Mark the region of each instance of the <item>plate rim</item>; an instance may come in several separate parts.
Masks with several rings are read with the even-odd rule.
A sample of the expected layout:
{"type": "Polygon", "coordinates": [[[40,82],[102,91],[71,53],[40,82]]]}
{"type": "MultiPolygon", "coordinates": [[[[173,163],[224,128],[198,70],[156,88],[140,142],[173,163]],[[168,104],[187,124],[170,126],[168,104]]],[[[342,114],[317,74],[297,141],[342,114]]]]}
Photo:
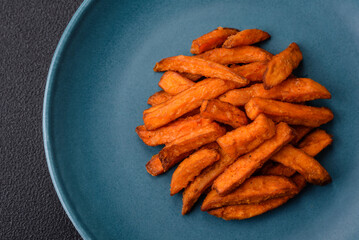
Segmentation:
{"type": "Polygon", "coordinates": [[[86,13],[96,0],[84,0],[78,8],[67,25],[57,45],[56,49],[52,58],[47,77],[44,95],[43,105],[42,120],[43,141],[47,165],[54,188],[64,210],[77,231],[83,239],[95,239],[77,215],[70,201],[62,183],[60,175],[55,164],[56,160],[54,156],[51,138],[51,118],[50,118],[52,106],[52,99],[54,88],[54,83],[57,76],[57,71],[63,57],[63,53],[72,37],[75,30],[86,13]]]}

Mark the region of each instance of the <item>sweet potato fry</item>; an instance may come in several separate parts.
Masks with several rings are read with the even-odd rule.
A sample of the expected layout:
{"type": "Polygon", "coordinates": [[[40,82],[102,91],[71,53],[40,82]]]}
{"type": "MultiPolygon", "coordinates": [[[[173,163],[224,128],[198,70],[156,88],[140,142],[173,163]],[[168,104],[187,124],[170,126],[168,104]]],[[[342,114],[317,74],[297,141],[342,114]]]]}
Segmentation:
{"type": "MultiPolygon", "coordinates": [[[[326,147],[332,143],[332,139],[330,135],[325,132],[324,130],[318,129],[312,133],[307,136],[301,143],[298,148],[310,156],[313,157],[316,155],[326,147]]],[[[271,165],[266,166],[261,169],[261,174],[266,175],[275,175],[291,177],[296,171],[295,170],[280,163],[275,163],[275,162],[270,166],[271,165]]]]}
{"type": "Polygon", "coordinates": [[[216,190],[218,194],[222,196],[227,194],[231,192],[242,183],[258,169],[274,154],[279,150],[286,144],[290,142],[294,136],[293,130],[285,123],[281,122],[276,127],[276,132],[274,137],[266,141],[257,148],[243,156],[239,158],[222,173],[214,182],[212,188],[216,190]]]}
{"type": "Polygon", "coordinates": [[[163,59],[154,66],[154,71],[158,72],[171,70],[172,71],[183,72],[200,75],[211,78],[218,78],[231,81],[237,82],[239,85],[239,87],[244,86],[248,84],[248,80],[243,77],[236,74],[229,68],[220,64],[197,57],[178,55],[180,56],[176,56],[163,59]]]}
{"type": "Polygon", "coordinates": [[[150,146],[155,146],[163,144],[167,144],[181,137],[189,134],[197,129],[209,124],[213,121],[211,119],[201,117],[199,114],[194,116],[185,118],[181,118],[162,127],[155,130],[150,131],[146,129],[144,125],[138,126],[136,129],[137,134],[142,140],[146,144],[150,146]]]}
{"type": "Polygon", "coordinates": [[[288,48],[273,57],[271,61],[268,64],[266,72],[263,81],[265,89],[269,89],[287,79],[294,69],[297,68],[303,57],[298,45],[295,43],[291,43],[288,48]]]}
{"type": "Polygon", "coordinates": [[[201,210],[204,211],[225,206],[243,204],[248,204],[259,203],[268,200],[268,199],[286,196],[290,196],[296,194],[298,191],[297,187],[292,181],[285,177],[279,176],[256,176],[248,179],[240,186],[233,192],[225,196],[221,196],[213,189],[206,197],[202,205],[201,210]]]}
{"type": "Polygon", "coordinates": [[[264,213],[277,207],[282,205],[286,202],[292,197],[289,196],[285,196],[287,197],[276,198],[270,199],[265,201],[258,204],[248,204],[228,206],[211,210],[208,213],[217,217],[223,218],[225,220],[241,220],[250,218],[264,213]]]}
{"type": "Polygon", "coordinates": [[[230,68],[231,68],[233,72],[246,78],[251,82],[261,82],[263,81],[263,77],[267,67],[268,61],[263,61],[259,62],[255,62],[243,65],[231,65],[230,68]]]}
{"type": "Polygon", "coordinates": [[[213,100],[207,100],[203,101],[203,102],[200,109],[200,113],[202,117],[211,119],[232,126],[233,128],[237,128],[248,123],[247,117],[246,117],[245,113],[234,106],[228,103],[225,103],[220,101],[216,99],[211,99],[213,100]]]}
{"type": "Polygon", "coordinates": [[[332,139],[331,136],[321,129],[317,129],[306,137],[298,146],[299,148],[300,149],[310,156],[315,156],[320,152],[326,147],[332,143],[332,139]]]}
{"type": "Polygon", "coordinates": [[[331,182],[331,178],[329,174],[315,159],[308,155],[303,151],[292,146],[292,145],[288,144],[288,145],[282,148],[282,150],[271,157],[272,160],[280,163],[295,170],[305,177],[306,181],[313,184],[320,185],[324,185],[331,182]]]}
{"type": "Polygon", "coordinates": [[[266,99],[258,98],[252,98],[245,106],[246,113],[249,118],[253,120],[258,116],[258,114],[264,113],[268,117],[277,122],[283,121],[289,124],[296,125],[302,125],[310,127],[317,127],[330,121],[333,119],[333,114],[328,108],[320,107],[322,108],[295,104],[266,99]]]}
{"type": "Polygon", "coordinates": [[[215,162],[218,161],[220,156],[217,150],[213,149],[202,148],[197,151],[181,162],[177,168],[174,172],[172,176],[170,194],[173,195],[177,193],[188,185],[194,178],[200,174],[202,170],[211,165],[215,162]]]}
{"type": "Polygon", "coordinates": [[[237,33],[239,31],[236,29],[230,28],[226,28],[218,27],[218,28],[196,39],[192,42],[191,50],[190,50],[192,54],[199,54],[206,51],[220,46],[225,42],[228,37],[232,35],[237,33]]]}
{"type": "Polygon", "coordinates": [[[253,46],[244,46],[240,47],[228,49],[226,48],[217,48],[195,56],[195,58],[199,58],[214,62],[220,64],[224,65],[240,63],[249,63],[261,61],[267,61],[271,59],[273,55],[265,50],[261,48],[253,46]]]}
{"type": "Polygon", "coordinates": [[[154,106],[161,104],[161,103],[165,102],[173,97],[174,96],[162,90],[158,92],[157,92],[151,96],[149,98],[147,102],[149,105],[154,106]]]}
{"type": "MultiPolygon", "coordinates": [[[[261,202],[257,204],[247,204],[228,206],[211,210],[207,212],[215,216],[220,217],[226,220],[240,220],[245,219],[259,215],[276,208],[282,205],[295,195],[295,193],[292,195],[282,197],[274,198],[261,202]]],[[[296,184],[297,188],[297,194],[306,186],[306,182],[303,176],[298,173],[291,177],[291,180],[296,184]]]]}
{"type": "Polygon", "coordinates": [[[189,88],[195,84],[194,82],[184,77],[178,73],[172,71],[168,71],[163,74],[158,84],[164,91],[172,95],[175,95],[189,88]]]}
{"type": "Polygon", "coordinates": [[[164,171],[160,160],[158,156],[158,154],[156,154],[147,162],[146,166],[147,172],[153,176],[157,176],[164,173],[164,171]]]}
{"type": "Polygon", "coordinates": [[[215,141],[219,137],[225,134],[225,129],[214,122],[211,123],[200,128],[198,128],[194,131],[175,140],[164,147],[159,153],[159,157],[161,161],[163,168],[165,172],[177,163],[182,160],[190,154],[194,150],[208,143],[215,141]]]}
{"type": "Polygon", "coordinates": [[[230,48],[247,45],[251,45],[265,40],[269,38],[270,38],[270,36],[267,32],[257,29],[247,29],[239,32],[231,36],[229,36],[222,46],[224,48],[230,48]]]}
{"type": "Polygon", "coordinates": [[[190,88],[174,96],[169,100],[159,105],[150,108],[144,111],[143,116],[144,122],[147,130],[153,130],[162,126],[195,109],[199,107],[204,99],[210,99],[215,98],[225,92],[229,90],[239,86],[239,84],[231,81],[227,81],[220,79],[206,79],[199,82],[190,88]]]}
{"type": "Polygon", "coordinates": [[[327,99],[331,98],[331,95],[326,88],[311,79],[307,78],[291,78],[272,88],[266,91],[263,84],[255,84],[249,87],[245,88],[231,90],[219,97],[220,100],[226,102],[230,103],[236,106],[242,106],[246,104],[251,98],[256,97],[278,100],[288,102],[303,102],[312,100],[317,99],[327,99]]]}
{"type": "Polygon", "coordinates": [[[253,122],[247,125],[238,128],[217,139],[217,142],[223,150],[225,152],[233,158],[236,158],[241,155],[251,151],[254,149],[266,140],[272,138],[275,134],[275,126],[273,122],[269,119],[263,115],[259,115],[253,122]]]}
{"type": "Polygon", "coordinates": [[[233,163],[233,161],[236,159],[229,156],[220,148],[219,150],[220,154],[220,160],[216,162],[211,166],[203,170],[201,174],[196,177],[193,182],[190,183],[186,188],[183,193],[183,201],[182,214],[184,215],[189,212],[192,207],[196,202],[201,195],[211,186],[213,182],[217,177],[219,175],[226,169],[226,167],[233,163]]]}
{"type": "Polygon", "coordinates": [[[293,129],[295,133],[295,136],[291,142],[291,144],[296,145],[297,145],[299,141],[313,129],[312,127],[301,126],[299,125],[290,126],[293,128],[293,129]]]}
{"type": "Polygon", "coordinates": [[[180,73],[182,76],[192,81],[197,81],[202,78],[202,75],[187,73],[180,73]]]}

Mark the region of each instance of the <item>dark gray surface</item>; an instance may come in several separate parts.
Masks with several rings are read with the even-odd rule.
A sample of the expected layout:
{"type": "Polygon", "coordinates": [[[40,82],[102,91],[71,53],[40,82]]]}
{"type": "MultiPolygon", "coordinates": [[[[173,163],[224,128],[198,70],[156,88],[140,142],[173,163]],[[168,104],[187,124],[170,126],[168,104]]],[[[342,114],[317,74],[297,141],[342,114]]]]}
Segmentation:
{"type": "Polygon", "coordinates": [[[62,208],[56,194],[47,168],[43,146],[42,133],[42,106],[47,74],[51,59],[61,35],[70,19],[82,1],[78,0],[28,0],[0,0],[0,123],[0,239],[81,239],[62,208]]]}

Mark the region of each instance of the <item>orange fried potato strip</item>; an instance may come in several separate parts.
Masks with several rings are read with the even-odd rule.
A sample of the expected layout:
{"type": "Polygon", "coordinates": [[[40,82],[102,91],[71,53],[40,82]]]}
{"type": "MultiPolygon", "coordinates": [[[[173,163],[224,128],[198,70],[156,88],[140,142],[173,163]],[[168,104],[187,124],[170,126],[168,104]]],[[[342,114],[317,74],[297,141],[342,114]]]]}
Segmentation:
{"type": "Polygon", "coordinates": [[[226,48],[217,48],[195,56],[195,58],[199,58],[207,60],[218,63],[224,65],[240,63],[249,63],[261,61],[267,61],[271,59],[273,55],[265,50],[261,48],[253,46],[244,46],[240,47],[228,49],[226,48]]]}
{"type": "Polygon", "coordinates": [[[285,123],[281,123],[277,124],[276,128],[276,132],[273,138],[266,141],[257,148],[243,156],[239,158],[222,173],[214,182],[212,188],[216,190],[219,195],[225,195],[233,191],[237,187],[241,184],[249,177],[258,169],[274,154],[279,150],[286,144],[290,142],[294,136],[293,130],[285,123]]]}
{"type": "Polygon", "coordinates": [[[261,214],[278,207],[278,206],[282,205],[288,201],[291,197],[292,196],[287,196],[285,197],[269,199],[258,204],[248,204],[228,206],[211,210],[208,213],[217,217],[222,218],[225,220],[241,220],[250,218],[261,214]]]}
{"type": "MultiPolygon", "coordinates": [[[[315,156],[325,148],[332,143],[332,139],[330,135],[325,132],[324,130],[318,129],[317,129],[306,137],[305,138],[301,143],[298,148],[310,156],[313,157],[315,156]]],[[[295,173],[295,170],[280,163],[273,163],[272,166],[266,166],[262,168],[261,173],[261,174],[268,175],[277,175],[290,177],[291,176],[295,173]]]]}
{"type": "Polygon", "coordinates": [[[274,198],[295,195],[298,191],[297,186],[289,179],[285,177],[281,176],[255,176],[248,179],[233,192],[225,196],[221,196],[213,189],[206,197],[202,205],[201,210],[204,211],[225,206],[243,204],[248,204],[259,203],[269,199],[274,198]]]}
{"type": "Polygon", "coordinates": [[[295,136],[291,142],[291,144],[296,145],[297,145],[300,140],[310,132],[313,128],[311,127],[302,126],[298,125],[295,125],[290,127],[294,128],[293,129],[295,133],[295,136]]]}
{"type": "Polygon", "coordinates": [[[151,96],[149,98],[147,102],[149,105],[154,106],[161,104],[161,103],[165,102],[173,97],[174,96],[162,90],[158,92],[157,92],[151,96]]]}
{"type": "Polygon", "coordinates": [[[183,197],[182,201],[183,201],[182,213],[183,215],[189,212],[200,196],[211,186],[213,182],[217,177],[219,175],[226,169],[226,167],[233,163],[235,159],[228,155],[220,148],[219,150],[221,158],[211,166],[203,170],[203,172],[194,179],[194,181],[189,184],[186,188],[183,193],[183,197]]]}
{"type": "Polygon", "coordinates": [[[263,81],[263,77],[267,67],[268,61],[262,61],[258,62],[255,62],[243,65],[231,65],[230,68],[231,68],[233,72],[246,78],[251,82],[261,82],[263,81]]]}
{"type": "Polygon", "coordinates": [[[217,139],[217,142],[223,150],[225,152],[233,158],[236,158],[241,155],[251,151],[254,149],[266,140],[272,138],[275,134],[275,124],[269,119],[263,115],[259,115],[253,122],[247,125],[238,128],[217,139]]]}
{"type": "Polygon", "coordinates": [[[169,100],[159,105],[150,108],[144,111],[143,116],[145,126],[147,130],[153,130],[162,126],[195,109],[199,107],[204,99],[210,99],[215,98],[220,95],[229,90],[239,86],[240,85],[232,81],[227,81],[220,79],[206,79],[197,83],[188,89],[174,96],[169,100]]]}
{"type": "Polygon", "coordinates": [[[315,156],[320,152],[326,147],[332,143],[332,137],[322,129],[317,129],[306,137],[303,141],[302,140],[298,146],[299,148],[300,149],[310,156],[315,156]]]}
{"type": "Polygon", "coordinates": [[[220,101],[216,99],[211,99],[213,100],[207,100],[203,101],[203,102],[200,109],[200,113],[202,117],[211,119],[232,126],[233,128],[237,128],[248,123],[247,117],[246,117],[245,113],[234,106],[228,103],[225,103],[220,101]]]}
{"type": "Polygon", "coordinates": [[[222,101],[230,103],[236,106],[242,106],[246,104],[251,98],[256,97],[278,100],[286,102],[303,102],[318,99],[327,99],[331,98],[331,95],[327,89],[323,86],[309,78],[291,78],[268,90],[265,89],[263,84],[255,84],[247,88],[235,89],[227,92],[218,98],[222,101]]]}
{"type": "Polygon", "coordinates": [[[164,173],[164,171],[160,160],[158,156],[158,154],[156,154],[147,162],[146,167],[147,172],[153,176],[157,176],[164,173]]]}
{"type": "Polygon", "coordinates": [[[177,193],[188,185],[194,178],[200,174],[202,170],[211,165],[215,162],[219,160],[219,154],[217,150],[213,149],[202,148],[191,155],[186,159],[182,161],[174,172],[172,176],[170,194],[173,195],[177,193]]]}
{"type": "Polygon", "coordinates": [[[294,69],[297,68],[303,57],[298,45],[295,43],[291,43],[288,48],[273,57],[271,61],[268,64],[266,72],[263,81],[265,89],[269,89],[280,83],[288,78],[294,69]]]}
{"type": "Polygon", "coordinates": [[[215,78],[219,78],[236,82],[239,84],[239,87],[244,86],[248,84],[248,80],[243,77],[236,74],[229,68],[220,64],[210,61],[196,57],[186,56],[180,55],[178,56],[170,57],[163,59],[154,66],[154,71],[158,72],[165,71],[171,71],[184,72],[188,73],[201,75],[207,77],[215,78]]]}
{"type": "MultiPolygon", "coordinates": [[[[295,195],[295,192],[293,195],[275,198],[270,199],[256,204],[247,204],[228,206],[208,211],[208,213],[215,216],[220,217],[226,220],[241,220],[253,217],[264,213],[268,211],[276,208],[282,205],[295,195]]],[[[295,174],[291,179],[297,186],[297,194],[306,186],[306,182],[303,176],[299,174],[295,174]]]]}
{"type": "Polygon", "coordinates": [[[246,113],[249,118],[253,120],[260,114],[263,113],[268,117],[277,122],[283,121],[289,124],[296,125],[301,125],[309,127],[317,127],[330,121],[333,119],[333,114],[328,108],[320,107],[322,108],[289,103],[266,99],[258,98],[252,98],[245,106],[246,113]]]}
{"type": "Polygon", "coordinates": [[[190,52],[191,51],[192,54],[199,54],[206,51],[220,46],[225,42],[228,37],[232,35],[237,33],[239,31],[236,29],[230,28],[226,28],[218,27],[218,28],[194,40],[193,40],[190,52]]]}
{"type": "Polygon", "coordinates": [[[168,71],[163,74],[158,84],[164,91],[172,95],[175,95],[189,88],[195,84],[194,82],[184,77],[180,74],[176,72],[170,71],[168,71]]]}
{"type": "Polygon", "coordinates": [[[280,163],[295,170],[305,177],[306,181],[313,184],[320,185],[324,185],[331,182],[331,178],[329,174],[319,162],[318,162],[312,157],[308,155],[303,151],[292,146],[293,145],[288,144],[288,145],[283,147],[282,150],[271,157],[272,160],[280,163]]]}
{"type": "Polygon", "coordinates": [[[163,144],[168,144],[176,139],[188,134],[196,130],[197,129],[209,124],[213,121],[209,119],[201,117],[199,114],[197,115],[185,118],[181,118],[155,130],[150,131],[143,125],[136,127],[136,132],[141,139],[146,144],[150,146],[155,146],[163,144]]]}
{"type": "Polygon", "coordinates": [[[213,122],[200,128],[198,128],[190,133],[179,138],[170,143],[163,148],[159,153],[159,157],[161,161],[163,168],[165,172],[175,165],[177,163],[182,160],[186,157],[191,154],[192,151],[206,144],[215,141],[219,137],[225,134],[225,129],[218,124],[213,122]]]}
{"type": "Polygon", "coordinates": [[[234,34],[236,35],[229,36],[225,42],[223,43],[222,47],[226,48],[230,48],[247,45],[251,45],[265,40],[269,38],[270,38],[270,36],[267,32],[257,29],[247,29],[234,34]]]}

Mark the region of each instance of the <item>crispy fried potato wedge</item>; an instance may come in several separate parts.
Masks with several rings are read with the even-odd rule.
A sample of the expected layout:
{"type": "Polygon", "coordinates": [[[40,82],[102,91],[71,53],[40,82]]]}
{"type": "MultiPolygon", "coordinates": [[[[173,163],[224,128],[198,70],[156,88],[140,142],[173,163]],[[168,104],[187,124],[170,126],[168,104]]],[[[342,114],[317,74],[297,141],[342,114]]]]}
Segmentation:
{"type": "Polygon", "coordinates": [[[195,56],[195,58],[199,58],[203,59],[220,64],[224,65],[240,63],[249,63],[261,61],[269,61],[273,55],[265,50],[261,48],[253,46],[244,46],[240,47],[228,49],[226,48],[217,48],[203,53],[195,56]]]}
{"type": "Polygon", "coordinates": [[[165,102],[173,97],[174,96],[162,90],[158,92],[157,92],[151,96],[149,98],[147,102],[149,105],[154,106],[161,104],[161,103],[165,102]]]}
{"type": "Polygon", "coordinates": [[[206,118],[202,117],[198,114],[190,117],[181,118],[155,130],[150,131],[143,125],[136,127],[136,132],[141,139],[146,144],[150,146],[155,146],[163,144],[167,144],[177,139],[194,131],[199,128],[201,128],[206,125],[210,124],[213,120],[206,118]]]}
{"type": "Polygon", "coordinates": [[[322,129],[317,129],[306,137],[305,138],[298,146],[299,148],[300,149],[310,156],[315,156],[320,152],[326,147],[332,143],[332,137],[322,129]]]}
{"type": "MultiPolygon", "coordinates": [[[[325,132],[324,130],[318,129],[317,129],[306,137],[305,138],[301,143],[298,148],[303,151],[310,156],[313,157],[315,156],[325,148],[332,143],[332,139],[330,135],[325,132]]],[[[261,170],[261,174],[266,175],[275,175],[291,177],[296,171],[295,170],[280,163],[273,163],[270,165],[264,166],[261,170]]]]}
{"type": "Polygon", "coordinates": [[[219,175],[226,169],[226,167],[233,163],[233,161],[236,159],[229,156],[220,148],[219,150],[221,158],[211,166],[203,170],[200,175],[197,176],[185,189],[183,193],[183,197],[182,202],[183,200],[182,214],[184,215],[189,212],[200,196],[211,186],[213,182],[217,177],[219,175]]]}
{"type": "Polygon", "coordinates": [[[195,179],[194,178],[200,174],[202,170],[211,165],[215,162],[219,160],[220,156],[217,150],[205,148],[201,148],[201,149],[190,155],[189,157],[182,161],[174,172],[172,176],[170,194],[173,195],[177,193],[187,186],[191,182],[195,179]]]}
{"type": "Polygon", "coordinates": [[[296,125],[301,125],[309,127],[317,127],[330,121],[333,119],[333,114],[328,108],[320,107],[322,108],[289,103],[266,99],[258,98],[252,98],[245,106],[246,113],[249,118],[253,120],[260,114],[263,113],[268,117],[277,122],[283,121],[289,124],[296,125]]]}
{"type": "Polygon", "coordinates": [[[302,126],[298,125],[291,126],[293,129],[295,133],[295,136],[291,142],[292,145],[297,145],[300,140],[310,132],[313,128],[311,127],[302,126]]]}
{"type": "Polygon", "coordinates": [[[313,184],[319,185],[323,185],[327,184],[331,182],[331,178],[328,172],[324,168],[321,164],[312,157],[308,155],[303,151],[292,146],[289,144],[285,146],[280,151],[271,157],[272,160],[280,163],[295,170],[305,177],[306,181],[313,184]]]}
{"type": "Polygon", "coordinates": [[[188,134],[178,138],[164,147],[159,153],[159,157],[161,161],[163,168],[165,172],[172,167],[177,163],[182,160],[190,154],[194,150],[206,144],[210,143],[214,141],[219,137],[225,134],[225,129],[218,124],[214,122],[209,124],[195,130],[188,134]]]}
{"type": "Polygon", "coordinates": [[[224,196],[220,196],[214,189],[208,194],[203,202],[201,209],[203,211],[207,211],[211,209],[218,208],[225,206],[243,204],[248,204],[259,203],[268,200],[268,199],[286,196],[291,196],[297,193],[298,189],[296,185],[291,180],[286,177],[280,176],[255,176],[248,179],[233,192],[229,194],[224,196]]]}
{"type": "Polygon", "coordinates": [[[247,125],[238,128],[217,139],[217,142],[223,150],[226,153],[233,158],[237,158],[237,157],[253,150],[254,149],[266,140],[272,138],[275,134],[275,124],[269,119],[263,115],[259,115],[253,122],[247,125]]]}
{"type": "Polygon", "coordinates": [[[162,76],[158,84],[164,91],[172,95],[175,95],[189,88],[195,84],[194,82],[184,77],[180,74],[176,72],[170,71],[166,71],[162,76]]]}
{"type": "Polygon", "coordinates": [[[229,36],[222,46],[224,48],[231,48],[240,46],[251,45],[265,40],[269,38],[270,38],[270,36],[267,32],[257,29],[247,29],[239,32],[233,35],[229,36]]]}
{"type": "Polygon", "coordinates": [[[216,99],[211,99],[213,100],[204,100],[202,104],[200,109],[200,113],[202,117],[211,119],[232,126],[233,128],[237,128],[248,123],[247,117],[246,117],[245,113],[234,106],[228,103],[225,103],[220,101],[216,99]]]}
{"type": "Polygon", "coordinates": [[[231,81],[227,81],[220,79],[206,79],[197,83],[188,89],[174,96],[169,100],[159,105],[150,108],[144,111],[143,116],[144,122],[147,130],[153,130],[160,127],[165,125],[170,122],[187,113],[199,107],[204,99],[210,99],[215,98],[220,95],[229,90],[239,86],[239,84],[231,81]]]}
{"type": "Polygon", "coordinates": [[[288,48],[273,57],[271,61],[268,64],[266,72],[263,81],[265,89],[269,89],[277,85],[288,78],[294,69],[296,69],[303,58],[303,57],[298,45],[295,43],[291,43],[288,48]]]}
{"type": "Polygon", "coordinates": [[[256,97],[278,100],[286,102],[303,102],[318,99],[327,99],[331,98],[331,95],[327,89],[323,86],[309,78],[291,78],[268,90],[265,89],[263,84],[255,84],[247,88],[235,89],[227,92],[218,98],[222,101],[230,103],[236,106],[242,106],[246,104],[251,98],[256,97]]]}
{"type": "Polygon", "coordinates": [[[230,68],[233,69],[231,70],[237,74],[246,78],[251,82],[262,82],[263,80],[264,74],[266,70],[268,63],[268,61],[262,61],[258,62],[255,62],[243,65],[231,65],[230,68]]]}
{"type": "Polygon", "coordinates": [[[199,54],[214,48],[219,47],[224,43],[229,36],[236,34],[239,30],[231,28],[227,28],[219,27],[218,28],[206,34],[205,34],[198,38],[192,41],[192,44],[190,52],[193,54],[199,54]]]}
{"type": "Polygon", "coordinates": [[[239,158],[222,173],[214,182],[212,188],[216,190],[218,194],[222,196],[230,193],[241,184],[266,162],[269,158],[279,150],[286,144],[290,142],[294,136],[293,130],[285,123],[281,123],[277,124],[276,128],[276,132],[273,138],[266,141],[257,148],[243,156],[239,158]]]}
{"type": "Polygon", "coordinates": [[[146,167],[147,172],[153,176],[157,176],[164,173],[164,172],[161,161],[160,160],[158,156],[158,154],[156,154],[147,162],[146,167]]]}
{"type": "Polygon", "coordinates": [[[179,56],[170,57],[163,59],[154,66],[154,71],[158,72],[165,71],[172,71],[183,72],[200,75],[211,78],[218,78],[226,80],[233,81],[238,83],[240,87],[247,85],[249,81],[243,77],[236,74],[229,68],[220,64],[197,57],[179,55],[179,56]]]}
{"type": "Polygon", "coordinates": [[[208,213],[217,217],[222,218],[225,220],[241,220],[250,218],[264,213],[280,206],[287,202],[291,197],[289,196],[285,196],[287,197],[276,198],[270,199],[265,201],[258,204],[248,204],[228,206],[211,210],[208,213]]]}

